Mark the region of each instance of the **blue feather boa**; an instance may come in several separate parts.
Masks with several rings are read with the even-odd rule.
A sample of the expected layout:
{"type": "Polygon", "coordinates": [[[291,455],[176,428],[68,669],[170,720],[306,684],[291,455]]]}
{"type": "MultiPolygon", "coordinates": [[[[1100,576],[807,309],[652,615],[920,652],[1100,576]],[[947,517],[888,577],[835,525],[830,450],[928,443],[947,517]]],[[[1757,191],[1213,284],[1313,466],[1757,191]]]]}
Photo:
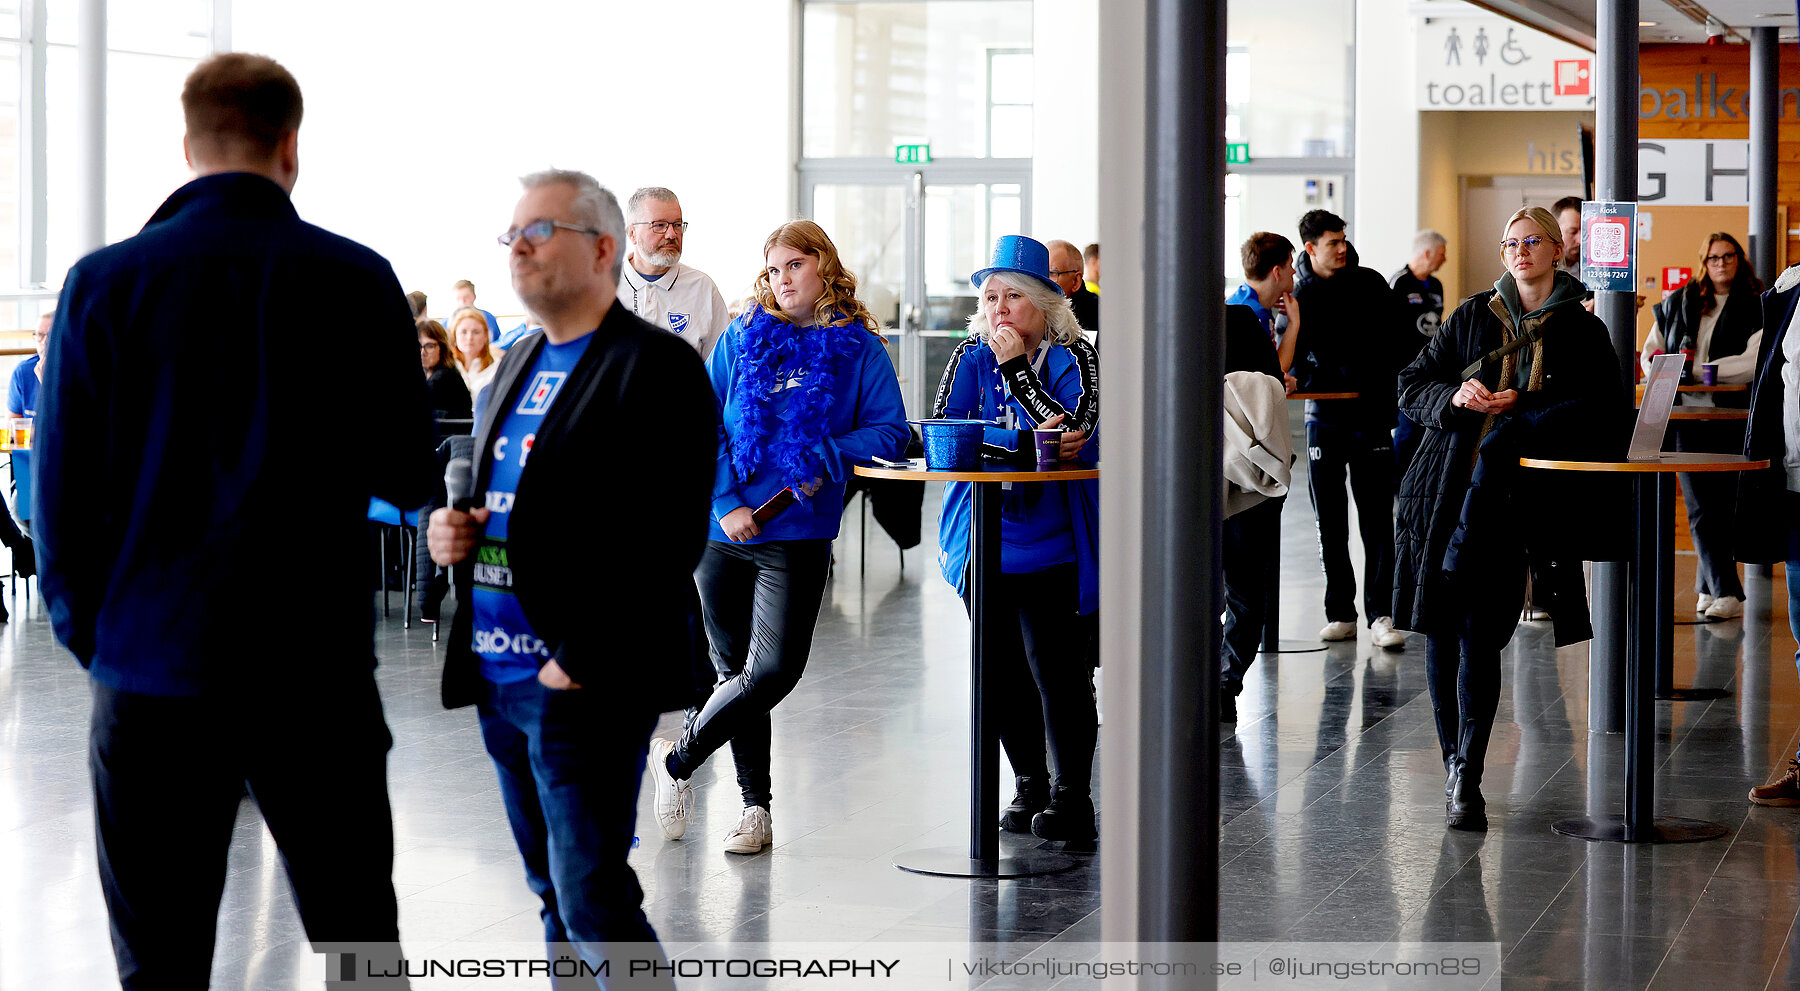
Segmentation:
{"type": "Polygon", "coordinates": [[[859,336],[869,331],[858,325],[801,327],[776,318],[757,305],[742,319],[736,385],[743,397],[729,426],[732,465],[739,479],[748,480],[756,473],[772,471],[799,496],[801,484],[829,477],[821,452],[836,402],[837,371],[842,361],[860,349],[859,336]]]}

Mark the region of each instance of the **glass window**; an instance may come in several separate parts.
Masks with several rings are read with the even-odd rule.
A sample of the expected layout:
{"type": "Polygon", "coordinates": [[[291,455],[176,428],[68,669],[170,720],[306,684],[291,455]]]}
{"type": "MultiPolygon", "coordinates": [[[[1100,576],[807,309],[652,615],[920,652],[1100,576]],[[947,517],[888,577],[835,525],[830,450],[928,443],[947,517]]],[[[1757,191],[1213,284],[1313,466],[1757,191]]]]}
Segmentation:
{"type": "Polygon", "coordinates": [[[1347,157],[1354,154],[1351,141],[1354,16],[1354,0],[1284,0],[1280,3],[1252,2],[1231,2],[1228,13],[1227,97],[1227,132],[1231,141],[1248,141],[1252,158],[1347,157]]]}
{"type": "MultiPolygon", "coordinates": [[[[210,46],[211,0],[115,0],[107,4],[107,47],[112,50],[185,57],[197,60],[207,54],[210,46]]],[[[51,45],[76,45],[79,0],[46,0],[46,40],[51,45]]]]}
{"type": "Polygon", "coordinates": [[[1253,232],[1268,231],[1281,234],[1294,243],[1296,252],[1302,250],[1297,229],[1299,217],[1311,209],[1324,209],[1345,216],[1348,198],[1344,175],[1251,174],[1228,174],[1225,178],[1225,275],[1229,287],[1243,282],[1240,246],[1253,232]]]}
{"type": "Polygon", "coordinates": [[[1032,5],[1028,0],[996,0],[992,2],[814,2],[803,7],[803,157],[892,157],[897,144],[930,143],[933,157],[1030,157],[1032,5]],[[1018,120],[1018,107],[1027,108],[1023,129],[1018,120]]]}

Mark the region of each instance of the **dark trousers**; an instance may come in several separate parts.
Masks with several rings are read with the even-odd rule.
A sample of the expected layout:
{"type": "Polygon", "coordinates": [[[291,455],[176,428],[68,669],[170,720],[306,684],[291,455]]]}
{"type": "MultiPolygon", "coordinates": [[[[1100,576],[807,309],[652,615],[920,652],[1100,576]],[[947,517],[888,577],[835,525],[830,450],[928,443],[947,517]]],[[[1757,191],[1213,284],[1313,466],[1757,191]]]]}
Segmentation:
{"type": "MultiPolygon", "coordinates": [[[[1726,472],[1678,472],[1691,537],[1698,557],[1696,592],[1719,597],[1744,598],[1744,591],[1732,553],[1732,534],[1738,482],[1737,474],[1726,472]]],[[[1728,422],[1689,421],[1675,424],[1676,450],[1716,453],[1740,453],[1743,446],[1743,426],[1728,422]]]]}
{"type": "MultiPolygon", "coordinates": [[[[1001,622],[985,634],[985,670],[998,718],[998,734],[1015,774],[1049,781],[1056,796],[1089,801],[1098,720],[1093,691],[1093,667],[1089,655],[1086,621],[1078,614],[1079,578],[1075,564],[1062,564],[1037,572],[991,576],[987,584],[988,593],[998,597],[1001,622]],[[1049,766],[1045,758],[1046,736],[1049,744],[1049,766]]],[[[973,608],[967,592],[964,607],[973,608]]]]}
{"type": "Polygon", "coordinates": [[[705,627],[718,684],[696,717],[690,720],[675,751],[671,772],[682,779],[729,741],[745,806],[771,806],[771,710],[796,687],[807,663],[830,566],[830,541],[819,539],[742,544],[710,541],[695,573],[705,627]]]}
{"type": "MultiPolygon", "coordinates": [[[[610,958],[615,973],[628,971],[627,958],[662,957],[655,933],[642,910],[643,892],[627,860],[635,831],[637,801],[649,740],[659,714],[641,710],[598,685],[563,691],[551,690],[532,678],[504,685],[487,682],[478,713],[484,745],[495,766],[511,830],[523,859],[528,885],[543,903],[540,912],[551,960],[576,956],[595,968],[610,958]]],[[[593,978],[584,975],[554,980],[557,991],[597,987],[593,978]]],[[[643,987],[673,988],[666,979],[643,987]]]]}
{"type": "Polygon", "coordinates": [[[1317,520],[1322,562],[1326,578],[1325,613],[1330,622],[1353,622],[1357,619],[1355,577],[1349,553],[1348,501],[1345,489],[1345,474],[1357,508],[1360,534],[1364,549],[1364,612],[1366,621],[1391,614],[1393,592],[1395,467],[1391,436],[1387,430],[1362,431],[1322,424],[1306,425],[1309,460],[1309,489],[1317,520]]]}
{"type": "Polygon", "coordinates": [[[1428,636],[1426,648],[1426,671],[1441,754],[1447,768],[1452,757],[1459,757],[1466,763],[1465,780],[1479,783],[1497,709],[1501,684],[1500,651],[1482,645],[1478,639],[1464,633],[1428,636]]]}
{"type": "Polygon", "coordinates": [[[1240,695],[1244,676],[1258,652],[1266,622],[1268,598],[1279,580],[1279,521],[1286,497],[1269,499],[1225,519],[1222,525],[1221,562],[1224,580],[1224,611],[1221,685],[1226,695],[1240,695]]]}
{"type": "Polygon", "coordinates": [[[248,788],[277,844],[306,934],[312,942],[398,943],[397,910],[392,881],[393,833],[386,781],[386,755],[392,743],[371,671],[325,673],[295,670],[294,681],[200,697],[165,697],[126,692],[93,682],[89,764],[93,782],[99,870],[123,989],[206,989],[234,819],[243,790],[248,788]]]}

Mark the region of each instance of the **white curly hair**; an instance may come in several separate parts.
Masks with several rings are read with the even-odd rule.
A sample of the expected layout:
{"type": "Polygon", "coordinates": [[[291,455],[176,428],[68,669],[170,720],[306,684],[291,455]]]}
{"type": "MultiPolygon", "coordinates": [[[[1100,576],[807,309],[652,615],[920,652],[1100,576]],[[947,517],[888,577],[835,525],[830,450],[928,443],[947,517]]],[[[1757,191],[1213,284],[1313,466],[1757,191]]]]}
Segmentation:
{"type": "Polygon", "coordinates": [[[1056,344],[1068,345],[1081,336],[1082,331],[1072,311],[1069,301],[1061,292],[1030,276],[1007,272],[996,272],[988,277],[979,290],[977,311],[969,317],[968,328],[971,335],[987,342],[991,332],[985,294],[996,283],[1019,290],[1030,303],[1044,314],[1047,339],[1056,344]]]}

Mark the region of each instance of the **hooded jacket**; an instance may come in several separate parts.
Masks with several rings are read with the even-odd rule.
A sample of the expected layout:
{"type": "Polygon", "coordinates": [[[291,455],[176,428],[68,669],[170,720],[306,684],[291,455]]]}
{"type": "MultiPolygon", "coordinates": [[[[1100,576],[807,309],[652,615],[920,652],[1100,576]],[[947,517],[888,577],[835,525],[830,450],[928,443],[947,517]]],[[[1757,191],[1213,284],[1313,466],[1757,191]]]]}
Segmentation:
{"type": "Polygon", "coordinates": [[[1306,252],[1298,253],[1295,295],[1302,317],[1292,370],[1301,392],[1358,392],[1359,399],[1306,401],[1306,422],[1385,433],[1395,426],[1396,375],[1417,352],[1418,334],[1409,326],[1400,298],[1377,271],[1360,266],[1354,246],[1350,246],[1345,265],[1328,279],[1317,275],[1306,252]]]}

